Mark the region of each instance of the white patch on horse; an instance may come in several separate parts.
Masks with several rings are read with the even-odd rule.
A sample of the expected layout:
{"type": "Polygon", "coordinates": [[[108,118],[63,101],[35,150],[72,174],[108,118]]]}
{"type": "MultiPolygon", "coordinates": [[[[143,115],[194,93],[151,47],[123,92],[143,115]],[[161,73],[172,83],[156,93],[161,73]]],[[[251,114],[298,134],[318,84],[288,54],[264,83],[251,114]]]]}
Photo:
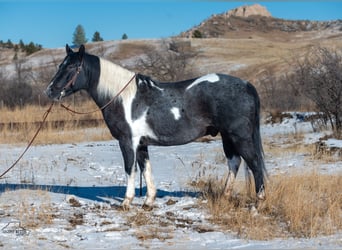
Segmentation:
{"type": "MultiPolygon", "coordinates": [[[[123,99],[123,105],[125,114],[125,118],[130,127],[132,132],[132,136],[133,150],[136,150],[139,143],[141,137],[146,136],[151,137],[149,138],[157,139],[157,138],[153,131],[146,122],[146,116],[148,109],[146,109],[144,113],[137,119],[136,120],[132,120],[132,104],[134,97],[134,95],[127,98],[123,99]]],[[[136,84],[131,84],[134,85],[136,84]]]]}
{"type": "Polygon", "coordinates": [[[147,136],[154,139],[158,139],[157,138],[153,131],[146,122],[146,115],[148,110],[146,109],[144,113],[137,119],[130,122],[129,122],[131,127],[133,138],[138,137],[139,137],[139,139],[143,136],[147,136]]]}
{"type": "Polygon", "coordinates": [[[204,82],[205,81],[211,82],[211,83],[219,81],[219,76],[216,74],[210,74],[203,76],[197,79],[190,85],[185,89],[188,90],[193,87],[200,83],[204,82]]]}
{"type": "MultiPolygon", "coordinates": [[[[131,80],[135,73],[128,70],[122,67],[104,59],[99,58],[100,62],[100,73],[99,82],[97,87],[98,93],[102,96],[111,98],[121,91],[124,86],[131,80]]],[[[135,95],[136,91],[136,84],[132,83],[125,90],[121,95],[122,98],[125,99],[135,95]]]]}
{"type": "Polygon", "coordinates": [[[170,110],[173,115],[174,115],[174,119],[177,120],[179,120],[181,116],[180,113],[179,108],[175,107],[172,107],[174,108],[170,108],[172,109],[170,110]]]}

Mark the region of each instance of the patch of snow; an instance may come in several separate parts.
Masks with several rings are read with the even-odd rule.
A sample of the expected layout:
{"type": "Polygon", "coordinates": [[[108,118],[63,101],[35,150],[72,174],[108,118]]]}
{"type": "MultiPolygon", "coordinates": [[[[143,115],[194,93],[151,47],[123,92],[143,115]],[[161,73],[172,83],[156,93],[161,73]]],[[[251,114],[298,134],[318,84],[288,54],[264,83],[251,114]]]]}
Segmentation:
{"type": "Polygon", "coordinates": [[[329,147],[342,148],[342,140],[335,139],[333,138],[329,138],[329,139],[325,141],[326,145],[329,147]]]}

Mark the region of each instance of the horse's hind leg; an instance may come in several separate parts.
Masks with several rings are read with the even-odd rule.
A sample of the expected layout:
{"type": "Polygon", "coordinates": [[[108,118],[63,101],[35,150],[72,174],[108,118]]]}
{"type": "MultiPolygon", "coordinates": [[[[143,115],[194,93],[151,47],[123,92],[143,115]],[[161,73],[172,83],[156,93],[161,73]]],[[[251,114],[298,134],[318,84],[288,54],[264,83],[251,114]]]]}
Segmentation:
{"type": "Polygon", "coordinates": [[[228,158],[228,165],[229,169],[228,176],[225,186],[224,193],[224,195],[230,197],[232,193],[233,187],[236,177],[241,161],[241,159],[239,156],[235,155],[234,155],[230,158],[228,158]]]}
{"type": "Polygon", "coordinates": [[[237,149],[242,158],[244,159],[247,165],[251,170],[254,176],[255,188],[256,193],[259,200],[264,200],[265,198],[264,182],[263,163],[262,152],[258,152],[258,150],[252,140],[245,139],[241,139],[236,145],[237,145],[237,149]]]}
{"type": "Polygon", "coordinates": [[[230,197],[232,193],[233,187],[235,180],[241,161],[241,157],[236,153],[234,148],[230,141],[223,137],[222,142],[223,140],[223,146],[226,157],[227,157],[229,170],[228,175],[226,182],[224,191],[224,195],[230,197]]]}
{"type": "Polygon", "coordinates": [[[139,146],[137,152],[137,160],[141,171],[142,171],[146,184],[147,188],[147,192],[145,201],[143,207],[145,209],[149,210],[152,208],[156,195],[156,190],[155,186],[153,182],[152,170],[151,165],[149,159],[148,150],[147,146],[139,146]]]}

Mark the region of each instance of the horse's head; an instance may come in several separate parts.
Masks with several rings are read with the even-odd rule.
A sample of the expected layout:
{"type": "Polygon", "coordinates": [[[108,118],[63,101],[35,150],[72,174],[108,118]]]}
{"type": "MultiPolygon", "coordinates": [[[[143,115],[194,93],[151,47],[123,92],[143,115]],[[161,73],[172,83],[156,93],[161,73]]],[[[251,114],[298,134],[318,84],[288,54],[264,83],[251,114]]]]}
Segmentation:
{"type": "Polygon", "coordinates": [[[57,100],[63,99],[62,98],[70,95],[78,90],[86,88],[86,79],[85,74],[83,68],[83,62],[85,54],[85,49],[84,45],[81,45],[78,52],[74,52],[67,44],[66,47],[66,51],[67,55],[59,66],[59,68],[57,72],[51,81],[45,92],[49,98],[57,100]]]}

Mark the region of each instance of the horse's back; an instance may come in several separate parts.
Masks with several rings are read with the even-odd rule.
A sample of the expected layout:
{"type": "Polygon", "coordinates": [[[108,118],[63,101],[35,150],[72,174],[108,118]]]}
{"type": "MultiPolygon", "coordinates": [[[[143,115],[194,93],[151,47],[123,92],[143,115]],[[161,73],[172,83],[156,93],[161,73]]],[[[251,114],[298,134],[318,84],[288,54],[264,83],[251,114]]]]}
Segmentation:
{"type": "MultiPolygon", "coordinates": [[[[205,80],[196,84],[192,88],[187,87],[186,91],[188,91],[188,96],[193,96],[201,101],[205,101],[216,104],[216,108],[221,107],[227,109],[227,108],[238,109],[248,109],[252,107],[259,103],[259,99],[258,94],[254,86],[250,83],[239,78],[229,75],[221,74],[217,74],[217,81],[211,81],[205,80]]],[[[193,84],[189,84],[190,87],[193,84]]]]}

